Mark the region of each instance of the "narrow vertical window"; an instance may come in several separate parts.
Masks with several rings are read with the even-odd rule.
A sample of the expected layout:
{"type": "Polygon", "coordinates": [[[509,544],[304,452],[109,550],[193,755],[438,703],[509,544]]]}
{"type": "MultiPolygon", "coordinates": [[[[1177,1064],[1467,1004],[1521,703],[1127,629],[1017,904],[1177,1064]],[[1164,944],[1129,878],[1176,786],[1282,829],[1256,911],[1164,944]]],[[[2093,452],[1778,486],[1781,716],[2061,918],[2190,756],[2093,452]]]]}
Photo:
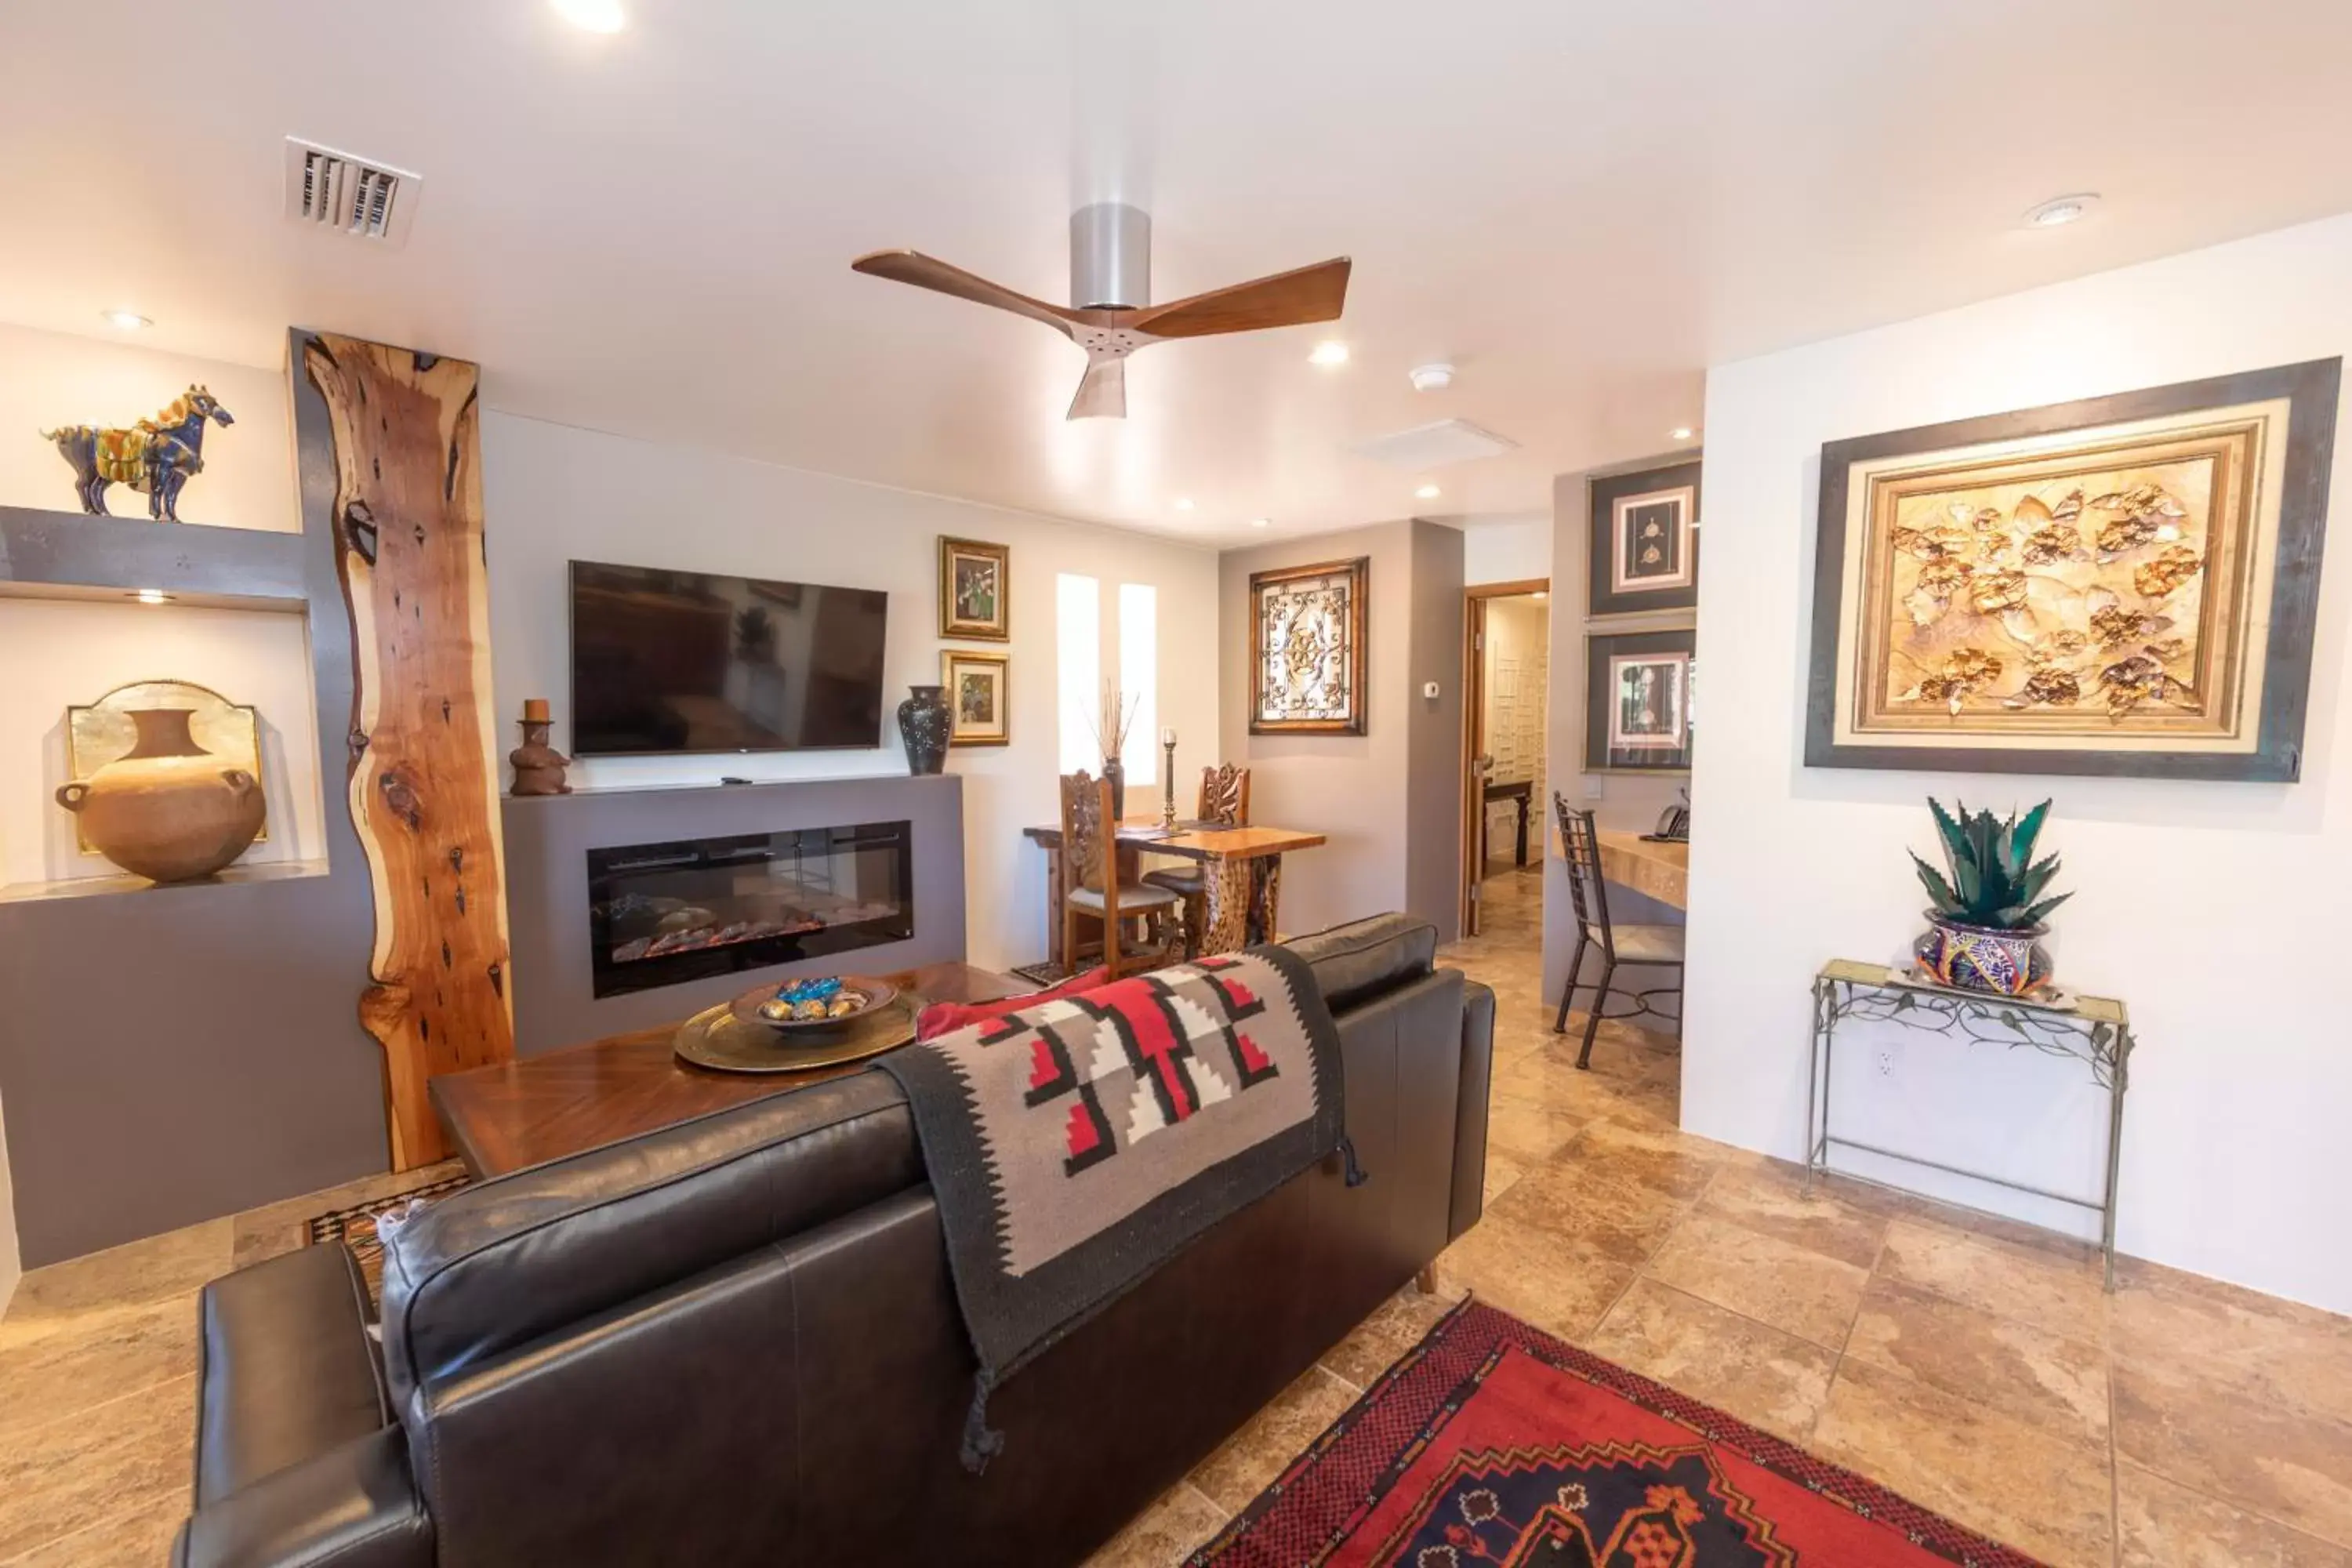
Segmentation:
{"type": "Polygon", "coordinates": [[[1127,780],[1135,786],[1153,786],[1159,783],[1160,731],[1156,701],[1157,667],[1156,588],[1147,584],[1121,584],[1118,590],[1118,637],[1119,691],[1123,700],[1133,706],[1133,717],[1122,756],[1127,780]]]}
{"type": "Polygon", "coordinates": [[[1066,774],[1083,769],[1097,772],[1104,759],[1096,738],[1102,701],[1101,673],[1100,592],[1097,578],[1062,573],[1055,579],[1055,604],[1057,683],[1058,771],[1066,774]]]}

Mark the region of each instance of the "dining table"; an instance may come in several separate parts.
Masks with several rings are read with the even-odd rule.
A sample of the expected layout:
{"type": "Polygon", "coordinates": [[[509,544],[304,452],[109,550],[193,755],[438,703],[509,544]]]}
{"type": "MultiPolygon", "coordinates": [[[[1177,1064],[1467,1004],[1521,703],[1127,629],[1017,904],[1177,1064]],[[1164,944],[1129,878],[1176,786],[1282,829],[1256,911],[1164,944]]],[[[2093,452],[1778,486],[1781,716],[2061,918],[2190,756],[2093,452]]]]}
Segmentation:
{"type": "MultiPolygon", "coordinates": [[[[1140,879],[1142,856],[1149,854],[1200,862],[1203,870],[1205,918],[1196,951],[1204,954],[1234,952],[1276,938],[1281,857],[1326,844],[1321,833],[1280,827],[1181,821],[1169,826],[1156,817],[1122,823],[1116,833],[1120,885],[1132,885],[1140,879]]],[[[1048,962],[1066,970],[1075,968],[1062,950],[1062,908],[1070,887],[1072,859],[1063,854],[1063,833],[1057,824],[1025,828],[1024,835],[1046,851],[1048,962]]]]}

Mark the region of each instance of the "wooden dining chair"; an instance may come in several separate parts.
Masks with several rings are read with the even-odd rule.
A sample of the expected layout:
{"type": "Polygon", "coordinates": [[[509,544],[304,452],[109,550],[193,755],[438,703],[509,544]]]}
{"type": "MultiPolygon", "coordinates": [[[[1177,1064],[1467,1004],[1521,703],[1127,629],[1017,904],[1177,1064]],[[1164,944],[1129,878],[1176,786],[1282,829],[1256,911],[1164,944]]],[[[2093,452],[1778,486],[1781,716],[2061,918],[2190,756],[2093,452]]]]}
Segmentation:
{"type": "Polygon", "coordinates": [[[1183,900],[1180,894],[1147,883],[1122,889],[1109,782],[1081,770],[1060,780],[1062,847],[1066,880],[1062,911],[1064,960],[1075,973],[1077,969],[1077,924],[1082,916],[1099,921],[1103,933],[1103,962],[1112,980],[1123,974],[1122,942],[1127,921],[1139,921],[1144,942],[1157,936],[1159,948],[1141,967],[1156,966],[1167,958],[1169,929],[1183,900]]]}
{"type": "Polygon", "coordinates": [[[1571,807],[1563,795],[1554,792],[1554,807],[1561,836],[1577,934],[1553,1033],[1564,1034],[1572,999],[1580,984],[1581,965],[1588,945],[1598,943],[1601,965],[1575,1066],[1587,1070],[1598,1024],[1603,1017],[1629,1018],[1654,1009],[1654,1000],[1675,997],[1674,1019],[1679,1031],[1685,954],[1685,928],[1667,925],[1616,925],[1611,918],[1593,812],[1571,807]],[[1673,983],[1634,992],[1617,990],[1612,984],[1620,964],[1672,968],[1673,983]],[[1612,996],[1633,1005],[1615,1014],[1605,1011],[1612,996]]]}
{"type": "MultiPolygon", "coordinates": [[[[1223,826],[1248,826],[1250,769],[1229,763],[1203,766],[1197,801],[1196,821],[1223,826]]],[[[1183,902],[1187,957],[1198,956],[1205,919],[1206,868],[1194,861],[1182,867],[1147,872],[1142,879],[1149,885],[1177,893],[1183,902]]]]}

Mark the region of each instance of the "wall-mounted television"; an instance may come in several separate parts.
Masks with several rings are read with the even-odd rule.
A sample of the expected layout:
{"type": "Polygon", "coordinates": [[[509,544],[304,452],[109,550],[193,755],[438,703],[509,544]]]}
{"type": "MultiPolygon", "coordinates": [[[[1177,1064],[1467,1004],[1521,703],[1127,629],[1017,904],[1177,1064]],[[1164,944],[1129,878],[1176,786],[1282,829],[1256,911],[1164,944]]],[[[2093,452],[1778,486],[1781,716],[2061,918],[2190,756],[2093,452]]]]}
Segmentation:
{"type": "Polygon", "coordinates": [[[570,565],[572,752],[582,756],[872,748],[881,745],[887,595],[878,591],[574,561],[570,565]]]}

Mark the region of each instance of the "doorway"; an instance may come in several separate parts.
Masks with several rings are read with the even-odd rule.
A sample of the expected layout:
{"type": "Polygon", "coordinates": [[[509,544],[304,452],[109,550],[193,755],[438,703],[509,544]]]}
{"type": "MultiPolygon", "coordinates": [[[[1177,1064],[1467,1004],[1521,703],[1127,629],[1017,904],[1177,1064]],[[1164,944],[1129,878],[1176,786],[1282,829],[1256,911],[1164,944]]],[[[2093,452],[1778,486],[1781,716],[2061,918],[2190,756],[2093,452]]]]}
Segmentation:
{"type": "Polygon", "coordinates": [[[1549,637],[1549,580],[1534,579],[1472,586],[1465,590],[1461,910],[1465,936],[1524,934],[1539,944],[1542,921],[1541,897],[1548,795],[1546,766],[1549,637]]]}

